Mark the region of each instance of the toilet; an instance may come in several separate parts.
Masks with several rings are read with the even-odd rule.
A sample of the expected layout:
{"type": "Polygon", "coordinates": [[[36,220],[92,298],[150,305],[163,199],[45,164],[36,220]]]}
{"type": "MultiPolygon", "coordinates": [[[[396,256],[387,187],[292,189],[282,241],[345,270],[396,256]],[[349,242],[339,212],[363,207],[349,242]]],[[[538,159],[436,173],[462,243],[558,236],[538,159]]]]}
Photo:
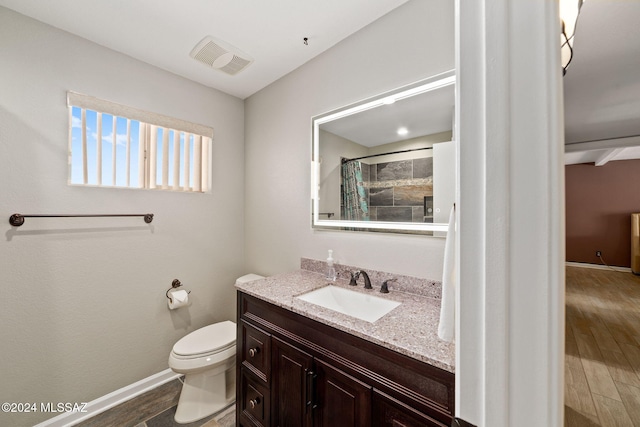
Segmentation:
{"type": "MultiPolygon", "coordinates": [[[[193,422],[215,413],[234,403],[236,391],[236,340],[237,328],[235,323],[231,321],[224,321],[203,327],[188,334],[175,343],[169,357],[169,367],[175,372],[185,375],[182,389],[174,418],[177,423],[184,424],[193,422]]],[[[263,277],[253,274],[249,274],[238,279],[236,283],[246,283],[263,277]]]]}

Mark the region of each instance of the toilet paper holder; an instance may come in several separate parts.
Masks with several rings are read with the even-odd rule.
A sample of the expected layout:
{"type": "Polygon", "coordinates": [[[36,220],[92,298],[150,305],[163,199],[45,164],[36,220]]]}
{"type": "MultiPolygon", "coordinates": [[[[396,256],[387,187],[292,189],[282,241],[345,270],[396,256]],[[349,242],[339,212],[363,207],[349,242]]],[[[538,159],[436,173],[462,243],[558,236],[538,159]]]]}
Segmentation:
{"type": "MultiPolygon", "coordinates": [[[[173,303],[173,299],[169,296],[169,292],[174,289],[178,288],[182,286],[182,283],[177,279],[175,279],[172,281],[171,288],[166,291],[166,296],[169,300],[169,302],[173,303]]],[[[187,291],[188,294],[192,293],[190,292],[192,291],[187,291]]]]}

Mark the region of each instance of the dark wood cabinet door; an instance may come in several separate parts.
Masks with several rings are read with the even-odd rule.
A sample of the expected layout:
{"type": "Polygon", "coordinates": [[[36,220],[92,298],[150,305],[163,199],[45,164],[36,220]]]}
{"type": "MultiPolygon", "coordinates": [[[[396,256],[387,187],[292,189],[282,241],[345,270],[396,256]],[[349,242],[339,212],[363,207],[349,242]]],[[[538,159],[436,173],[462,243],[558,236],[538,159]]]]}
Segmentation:
{"type": "Polygon", "coordinates": [[[385,394],[375,390],[373,394],[373,427],[449,427],[450,424],[436,420],[385,394]]]}
{"type": "Polygon", "coordinates": [[[313,360],[311,355],[274,337],[272,341],[272,365],[271,369],[272,383],[272,425],[279,427],[311,427],[312,423],[311,390],[310,391],[313,360]]]}
{"type": "Polygon", "coordinates": [[[315,394],[312,398],[314,405],[315,427],[371,427],[371,387],[328,364],[316,358],[314,369],[315,394]]]}

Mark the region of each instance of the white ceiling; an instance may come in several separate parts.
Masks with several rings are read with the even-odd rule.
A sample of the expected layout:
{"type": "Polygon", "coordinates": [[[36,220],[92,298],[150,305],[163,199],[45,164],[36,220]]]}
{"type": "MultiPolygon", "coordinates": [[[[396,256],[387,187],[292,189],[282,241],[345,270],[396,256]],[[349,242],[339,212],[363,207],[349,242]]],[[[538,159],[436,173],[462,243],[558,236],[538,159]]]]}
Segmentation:
{"type": "MultiPolygon", "coordinates": [[[[274,2],[263,0],[135,0],[0,0],[0,5],[194,81],[244,99],[285,75],[355,32],[407,1],[403,0],[281,0],[274,2]],[[235,46],[253,57],[254,62],[239,74],[231,76],[210,68],[192,59],[189,54],[195,45],[208,34],[235,46]],[[309,45],[303,43],[303,37],[308,37],[309,45]]],[[[563,80],[565,97],[565,132],[567,144],[577,144],[572,147],[572,153],[580,151],[579,143],[640,135],[640,0],[586,0],[582,8],[576,30],[574,59],[563,80]]],[[[610,156],[613,152],[596,152],[597,144],[589,143],[583,146],[592,152],[582,156],[571,154],[571,159],[591,160],[610,156]]],[[[625,138],[620,145],[609,142],[598,149],[612,150],[639,139],[625,138]]],[[[617,151],[610,160],[630,155],[630,150],[617,151]]]]}
{"type": "Polygon", "coordinates": [[[615,1],[609,0],[586,0],[583,5],[578,20],[574,48],[574,58],[563,79],[565,110],[565,135],[567,146],[566,163],[597,162],[602,159],[619,160],[630,158],[640,158],[640,150],[632,147],[640,145],[640,138],[633,138],[640,135],[640,0],[615,1]],[[616,150],[629,145],[633,146],[622,150],[616,150]]]}
{"type": "Polygon", "coordinates": [[[407,1],[402,0],[182,0],[0,0],[0,5],[181,76],[244,99],[285,75],[350,35],[407,1]],[[189,53],[199,41],[209,34],[249,54],[255,61],[234,77],[213,69],[189,57],[189,53]],[[304,37],[308,37],[308,46],[303,43],[304,37]]]}

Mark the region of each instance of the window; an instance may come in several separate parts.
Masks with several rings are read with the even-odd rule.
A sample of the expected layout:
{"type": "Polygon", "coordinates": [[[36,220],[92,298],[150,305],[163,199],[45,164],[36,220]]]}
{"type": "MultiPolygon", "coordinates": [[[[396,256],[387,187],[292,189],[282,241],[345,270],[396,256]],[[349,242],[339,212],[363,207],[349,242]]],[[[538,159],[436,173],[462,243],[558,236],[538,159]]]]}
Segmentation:
{"type": "Polygon", "coordinates": [[[212,128],[106,101],[68,91],[67,101],[70,117],[70,130],[69,183],[76,185],[156,189],[194,192],[208,192],[210,185],[210,155],[213,132],[212,128]]]}

